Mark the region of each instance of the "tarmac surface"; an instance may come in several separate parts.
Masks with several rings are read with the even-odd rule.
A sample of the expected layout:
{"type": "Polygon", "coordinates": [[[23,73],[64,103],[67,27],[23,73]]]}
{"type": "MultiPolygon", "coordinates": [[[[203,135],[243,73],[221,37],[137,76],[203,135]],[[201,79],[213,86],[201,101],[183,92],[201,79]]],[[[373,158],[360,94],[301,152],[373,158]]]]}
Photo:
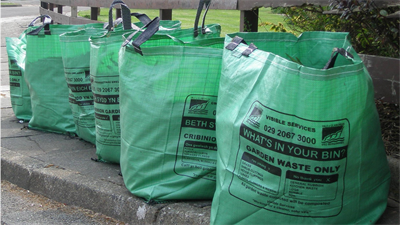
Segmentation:
{"type": "Polygon", "coordinates": [[[35,193],[21,188],[5,180],[1,180],[1,225],[17,225],[32,224],[49,225],[68,224],[91,225],[107,224],[108,225],[122,225],[126,223],[90,210],[79,207],[58,202],[35,193]]]}
{"type": "MultiPolygon", "coordinates": [[[[7,54],[5,48],[5,37],[18,37],[35,16],[16,16],[1,19],[1,87],[0,91],[1,109],[1,178],[26,189],[63,203],[78,206],[95,211],[130,224],[209,224],[211,201],[190,201],[148,205],[141,199],[133,195],[125,188],[122,177],[118,175],[120,170],[119,165],[96,162],[90,158],[96,158],[95,149],[93,145],[73,137],[28,129],[26,122],[19,121],[12,111],[9,93],[7,54]]],[[[389,199],[387,209],[377,224],[399,224],[399,205],[398,200],[389,199]]],[[[391,189],[397,189],[397,199],[398,197],[398,160],[390,160],[392,169],[392,175],[397,181],[391,189]]]]}

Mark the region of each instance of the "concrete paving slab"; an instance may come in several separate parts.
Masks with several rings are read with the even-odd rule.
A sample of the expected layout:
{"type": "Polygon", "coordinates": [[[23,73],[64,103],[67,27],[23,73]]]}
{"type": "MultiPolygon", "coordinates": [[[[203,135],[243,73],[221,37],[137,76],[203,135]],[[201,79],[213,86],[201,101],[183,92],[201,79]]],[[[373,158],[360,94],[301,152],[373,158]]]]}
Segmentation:
{"type": "Polygon", "coordinates": [[[120,170],[119,165],[93,161],[91,158],[96,158],[94,146],[93,148],[88,149],[70,150],[56,151],[49,153],[38,155],[33,157],[39,160],[43,160],[47,162],[51,162],[52,165],[58,165],[62,168],[69,169],[80,168],[79,173],[86,176],[91,177],[94,179],[98,179],[113,183],[120,186],[124,186],[123,180],[121,176],[119,176],[120,170]]]}
{"type": "Polygon", "coordinates": [[[7,180],[21,187],[63,203],[74,205],[86,208],[132,224],[208,224],[210,211],[211,201],[199,201],[149,205],[139,198],[134,196],[125,188],[122,177],[118,175],[119,171],[119,165],[91,161],[95,154],[95,148],[92,144],[64,135],[35,131],[24,128],[28,123],[20,124],[13,114],[8,111],[12,109],[2,109],[2,117],[1,170],[2,179],[7,180]]]}
{"type": "Polygon", "coordinates": [[[70,204],[86,208],[132,224],[209,224],[210,202],[207,205],[202,202],[186,202],[166,204],[160,204],[152,205],[146,204],[143,200],[132,195],[122,186],[109,181],[107,177],[103,179],[96,179],[82,174],[76,170],[71,170],[56,166],[48,166],[48,162],[40,160],[6,149],[2,147],[1,166],[2,179],[5,179],[21,187],[63,203],[70,204]]]}
{"type": "Polygon", "coordinates": [[[38,135],[42,134],[42,132],[34,130],[28,129],[26,123],[24,124],[19,120],[16,118],[12,110],[10,99],[9,97],[7,98],[0,98],[1,104],[2,102],[1,121],[2,119],[1,128],[2,132],[1,133],[2,140],[8,138],[12,138],[26,136],[31,136],[38,135]]]}

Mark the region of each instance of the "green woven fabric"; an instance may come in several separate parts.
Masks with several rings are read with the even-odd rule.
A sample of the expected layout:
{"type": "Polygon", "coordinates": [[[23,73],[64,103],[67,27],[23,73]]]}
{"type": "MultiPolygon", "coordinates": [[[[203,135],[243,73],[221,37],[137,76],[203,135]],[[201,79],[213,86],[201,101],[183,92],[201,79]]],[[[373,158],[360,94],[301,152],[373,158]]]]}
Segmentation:
{"type": "Polygon", "coordinates": [[[61,52],[66,80],[69,88],[69,101],[73,116],[76,128],[76,134],[82,139],[95,144],[96,140],[94,108],[93,94],[92,94],[90,78],[90,46],[89,37],[93,35],[105,33],[105,29],[87,29],[65,33],[60,36],[61,48],[61,52]]]}
{"type": "MultiPolygon", "coordinates": [[[[67,84],[65,80],[63,63],[61,53],[59,35],[67,32],[94,27],[98,28],[104,26],[101,24],[89,24],[87,25],[50,25],[50,34],[44,34],[44,29],[37,35],[27,35],[26,59],[25,76],[25,80],[29,87],[31,97],[32,113],[32,118],[29,123],[29,128],[59,133],[75,133],[75,126],[71,110],[69,104],[69,92],[67,84]]],[[[33,30],[33,27],[28,30],[33,30]]]]}
{"type": "MultiPolygon", "coordinates": [[[[380,131],[379,118],[375,107],[372,81],[364,65],[352,47],[347,33],[311,32],[303,34],[298,38],[290,34],[282,33],[238,33],[248,44],[253,43],[259,48],[247,56],[242,54],[250,46],[242,43],[233,50],[224,49],[217,110],[216,128],[218,149],[217,172],[217,183],[211,211],[211,224],[373,224],[385,210],[390,179],[390,175],[380,131]],[[354,59],[347,58],[339,55],[333,68],[327,70],[322,69],[330,59],[333,48],[344,48],[353,55],[354,59]]],[[[234,35],[226,35],[225,46],[230,44],[234,35]]]]}
{"type": "MultiPolygon", "coordinates": [[[[96,127],[96,153],[100,161],[115,163],[120,163],[120,127],[119,82],[118,59],[118,52],[124,40],[122,36],[128,31],[117,29],[116,31],[103,35],[91,36],[90,41],[91,45],[90,74],[92,82],[92,90],[94,97],[94,103],[96,127]]],[[[160,25],[165,27],[180,28],[180,21],[161,21],[160,25]]],[[[139,27],[143,25],[139,22],[134,24],[139,27]]],[[[170,30],[162,32],[174,32],[174,30],[170,30]]]]}
{"type": "Polygon", "coordinates": [[[26,46],[26,37],[24,33],[20,38],[12,37],[6,37],[6,47],[8,58],[9,73],[10,91],[10,95],[12,107],[15,115],[18,119],[29,121],[32,116],[31,101],[29,90],[24,78],[25,70],[26,46]]]}
{"type": "MultiPolygon", "coordinates": [[[[121,143],[121,169],[127,189],[135,195],[143,198],[149,202],[159,202],[182,199],[211,199],[215,189],[216,142],[215,127],[215,117],[222,56],[223,38],[211,38],[219,35],[219,31],[199,38],[204,40],[193,41],[193,36],[185,36],[186,40],[192,39],[192,43],[186,44],[163,35],[155,35],[141,46],[143,56],[135,52],[131,45],[121,49],[119,61],[120,75],[121,143]]],[[[194,29],[188,29],[192,35],[194,29]]]]}
{"type": "MultiPolygon", "coordinates": [[[[96,25],[95,29],[87,29],[70,32],[60,35],[61,49],[65,74],[69,89],[69,100],[76,127],[76,132],[79,137],[96,145],[95,113],[93,96],[91,88],[90,71],[90,45],[89,38],[92,36],[101,36],[107,33],[100,25],[96,25]]],[[[114,29],[122,32],[123,28],[122,24],[120,24],[114,29]]],[[[136,22],[134,26],[143,26],[142,22],[136,22]]],[[[180,24],[172,20],[170,24],[180,24]]]]}
{"type": "Polygon", "coordinates": [[[92,84],[92,91],[94,99],[94,103],[96,127],[96,153],[99,160],[114,163],[119,163],[120,139],[119,85],[118,58],[118,51],[123,41],[122,34],[128,31],[115,31],[102,36],[95,37],[91,37],[90,42],[91,46],[90,53],[90,77],[92,84]]]}
{"type": "MultiPolygon", "coordinates": [[[[100,161],[115,163],[120,163],[120,121],[119,98],[119,82],[118,59],[118,52],[123,41],[122,35],[128,32],[120,29],[115,30],[117,31],[102,35],[93,36],[90,38],[91,48],[90,70],[92,85],[92,90],[94,98],[94,103],[96,127],[96,153],[100,161]]],[[[181,28],[175,24],[180,24],[180,22],[174,21],[173,22],[161,23],[167,27],[168,24],[175,28],[181,28]]],[[[143,24],[139,22],[134,24],[139,27],[143,24]]]]}

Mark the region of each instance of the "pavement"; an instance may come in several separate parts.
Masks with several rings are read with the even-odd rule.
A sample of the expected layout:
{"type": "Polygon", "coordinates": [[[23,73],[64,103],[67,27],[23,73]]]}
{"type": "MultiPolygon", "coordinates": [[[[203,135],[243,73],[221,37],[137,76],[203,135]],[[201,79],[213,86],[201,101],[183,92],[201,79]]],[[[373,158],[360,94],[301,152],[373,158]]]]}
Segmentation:
{"type": "MultiPolygon", "coordinates": [[[[34,17],[30,16],[18,16],[14,17],[1,19],[1,86],[0,90],[1,110],[1,178],[26,189],[63,203],[83,207],[131,224],[209,224],[210,219],[211,201],[189,201],[160,204],[147,204],[141,199],[133,195],[125,188],[122,177],[118,175],[120,171],[119,165],[96,162],[90,158],[96,158],[95,149],[93,145],[73,137],[28,129],[26,122],[19,121],[15,116],[12,110],[9,94],[8,68],[4,37],[18,37],[25,28],[34,17]]],[[[399,160],[394,158],[388,158],[392,173],[392,187],[387,209],[377,224],[399,224],[399,160]]]]}

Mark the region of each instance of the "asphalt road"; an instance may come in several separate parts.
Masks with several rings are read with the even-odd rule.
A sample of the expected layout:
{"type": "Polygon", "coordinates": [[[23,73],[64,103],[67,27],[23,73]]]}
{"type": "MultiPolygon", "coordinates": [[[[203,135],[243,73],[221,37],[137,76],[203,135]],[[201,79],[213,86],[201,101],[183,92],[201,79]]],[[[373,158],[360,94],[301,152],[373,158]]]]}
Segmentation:
{"type": "MultiPolygon", "coordinates": [[[[14,7],[1,7],[1,18],[15,17],[22,16],[30,16],[34,17],[39,16],[39,12],[40,0],[35,0],[19,1],[9,0],[7,1],[3,1],[1,2],[6,2],[15,3],[20,5],[22,6],[14,7]]],[[[71,8],[68,6],[64,6],[63,9],[63,14],[67,14],[71,12],[71,8]]],[[[78,10],[88,10],[91,8],[87,7],[79,7],[78,10]]],[[[57,8],[53,10],[57,12],[57,8]]]]}
{"type": "Polygon", "coordinates": [[[38,224],[42,225],[65,224],[94,225],[102,224],[113,225],[123,225],[125,223],[92,211],[78,207],[63,204],[18,187],[15,185],[3,180],[1,182],[1,225],[38,224]]]}
{"type": "Polygon", "coordinates": [[[23,6],[17,7],[1,7],[1,18],[13,17],[20,16],[38,16],[39,14],[39,9],[40,1],[38,0],[32,1],[14,1],[10,0],[5,2],[10,2],[22,5],[23,6]]]}

